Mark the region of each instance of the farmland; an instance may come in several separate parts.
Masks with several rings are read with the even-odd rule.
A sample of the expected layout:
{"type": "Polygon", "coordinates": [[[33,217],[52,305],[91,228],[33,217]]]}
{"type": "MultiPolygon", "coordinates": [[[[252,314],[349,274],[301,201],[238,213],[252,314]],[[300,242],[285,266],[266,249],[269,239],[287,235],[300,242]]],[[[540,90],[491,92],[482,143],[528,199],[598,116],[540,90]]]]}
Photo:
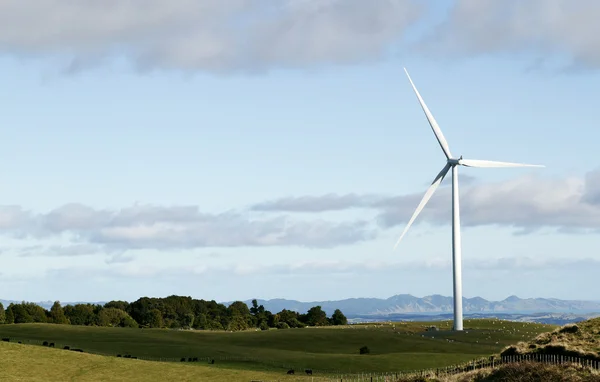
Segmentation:
{"type": "Polygon", "coordinates": [[[259,372],[276,372],[280,374],[289,368],[303,369],[310,368],[318,374],[369,372],[386,372],[448,366],[498,352],[507,345],[531,339],[540,333],[552,330],[555,326],[526,323],[517,323],[491,319],[487,320],[465,320],[465,332],[452,332],[450,321],[432,323],[416,322],[369,324],[296,329],[258,331],[254,330],[237,332],[123,328],[46,324],[22,324],[0,325],[0,337],[11,337],[11,342],[21,341],[25,344],[40,344],[44,341],[56,343],[56,347],[70,346],[82,349],[86,352],[110,356],[126,354],[149,360],[178,361],[183,357],[214,358],[216,366],[229,370],[251,370],[259,372]],[[358,354],[361,346],[368,346],[370,354],[358,354]],[[439,331],[424,331],[430,325],[437,325],[439,331]]]}

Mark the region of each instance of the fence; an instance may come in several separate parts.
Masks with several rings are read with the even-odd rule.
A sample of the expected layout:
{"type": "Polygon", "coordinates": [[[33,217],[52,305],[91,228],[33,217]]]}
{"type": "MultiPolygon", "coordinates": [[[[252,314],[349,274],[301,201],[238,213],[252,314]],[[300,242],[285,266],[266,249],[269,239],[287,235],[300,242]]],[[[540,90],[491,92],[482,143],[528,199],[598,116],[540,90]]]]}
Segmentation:
{"type": "Polygon", "coordinates": [[[540,363],[556,365],[574,365],[583,368],[595,370],[600,370],[600,361],[591,358],[567,356],[552,354],[527,354],[499,357],[497,358],[493,357],[477,359],[459,365],[421,370],[377,373],[342,374],[335,376],[331,376],[329,381],[352,382],[391,382],[416,377],[430,378],[443,377],[459,374],[471,371],[496,368],[506,364],[525,363],[540,363]]]}
{"type": "MultiPolygon", "coordinates": [[[[204,362],[208,363],[212,361],[227,362],[251,362],[266,365],[284,370],[295,370],[299,374],[310,368],[313,374],[324,375],[327,381],[354,382],[393,382],[403,378],[419,377],[430,378],[449,376],[482,369],[491,369],[508,364],[531,362],[558,365],[575,365],[587,369],[600,370],[600,362],[597,358],[568,356],[553,354],[531,354],[481,358],[457,365],[435,368],[407,371],[368,373],[346,373],[334,370],[314,369],[307,367],[299,367],[291,365],[280,364],[253,357],[240,357],[230,356],[196,357],[190,354],[183,357],[156,357],[138,356],[124,353],[120,355],[124,358],[133,358],[142,360],[164,362],[204,362]]],[[[35,340],[8,338],[2,338],[3,341],[7,341],[42,346],[44,342],[35,340]]],[[[71,350],[80,350],[71,348],[69,344],[54,343],[54,347],[60,349],[67,347],[71,350]]],[[[83,352],[107,356],[115,356],[115,354],[109,354],[95,351],[89,352],[82,348],[83,352]]]]}

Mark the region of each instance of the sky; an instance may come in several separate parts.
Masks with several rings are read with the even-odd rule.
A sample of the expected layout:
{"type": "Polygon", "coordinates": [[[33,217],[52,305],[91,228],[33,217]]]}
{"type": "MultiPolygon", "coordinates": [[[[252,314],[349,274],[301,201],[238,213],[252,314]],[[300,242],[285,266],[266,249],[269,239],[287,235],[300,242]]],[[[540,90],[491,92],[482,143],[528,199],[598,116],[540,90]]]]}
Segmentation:
{"type": "Polygon", "coordinates": [[[595,114],[600,96],[600,35],[596,33],[600,4],[592,0],[426,0],[228,0],[134,0],[128,1],[4,0],[0,10],[0,298],[14,300],[105,301],[183,295],[220,301],[281,298],[316,301],[361,297],[452,295],[451,244],[451,184],[449,175],[396,250],[392,248],[430,183],[446,162],[402,68],[406,67],[445,135],[454,154],[468,158],[543,164],[546,168],[459,169],[463,251],[463,296],[500,300],[510,296],[598,300],[593,286],[600,268],[600,161],[596,153],[600,135],[595,114]]]}

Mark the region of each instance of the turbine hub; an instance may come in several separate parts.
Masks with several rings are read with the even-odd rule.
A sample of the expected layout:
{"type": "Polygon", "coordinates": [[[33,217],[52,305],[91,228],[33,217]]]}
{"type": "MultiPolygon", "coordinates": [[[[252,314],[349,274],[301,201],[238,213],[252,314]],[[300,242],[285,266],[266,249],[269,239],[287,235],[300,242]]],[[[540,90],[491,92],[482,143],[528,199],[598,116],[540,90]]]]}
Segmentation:
{"type": "Polygon", "coordinates": [[[451,158],[447,160],[447,163],[453,166],[459,165],[459,161],[462,159],[462,155],[461,157],[457,159],[455,158],[451,158]]]}

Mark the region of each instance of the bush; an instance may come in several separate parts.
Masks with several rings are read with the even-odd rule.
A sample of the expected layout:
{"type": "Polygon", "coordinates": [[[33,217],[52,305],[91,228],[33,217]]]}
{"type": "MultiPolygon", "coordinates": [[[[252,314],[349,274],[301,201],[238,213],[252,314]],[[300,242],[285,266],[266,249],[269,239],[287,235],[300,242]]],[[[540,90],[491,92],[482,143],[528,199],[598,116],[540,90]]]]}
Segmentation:
{"type": "Polygon", "coordinates": [[[276,328],[279,329],[288,329],[291,327],[285,322],[279,322],[278,324],[277,322],[276,328]]]}
{"type": "Polygon", "coordinates": [[[571,324],[573,325],[567,325],[563,327],[559,330],[559,333],[575,333],[579,332],[579,327],[575,324],[571,324]]]}
{"type": "Polygon", "coordinates": [[[259,326],[260,329],[264,331],[267,330],[269,330],[269,327],[266,321],[262,321],[259,326]]]}
{"type": "Polygon", "coordinates": [[[368,354],[370,353],[370,349],[366,346],[364,346],[360,348],[359,351],[360,354],[368,354]]]}

